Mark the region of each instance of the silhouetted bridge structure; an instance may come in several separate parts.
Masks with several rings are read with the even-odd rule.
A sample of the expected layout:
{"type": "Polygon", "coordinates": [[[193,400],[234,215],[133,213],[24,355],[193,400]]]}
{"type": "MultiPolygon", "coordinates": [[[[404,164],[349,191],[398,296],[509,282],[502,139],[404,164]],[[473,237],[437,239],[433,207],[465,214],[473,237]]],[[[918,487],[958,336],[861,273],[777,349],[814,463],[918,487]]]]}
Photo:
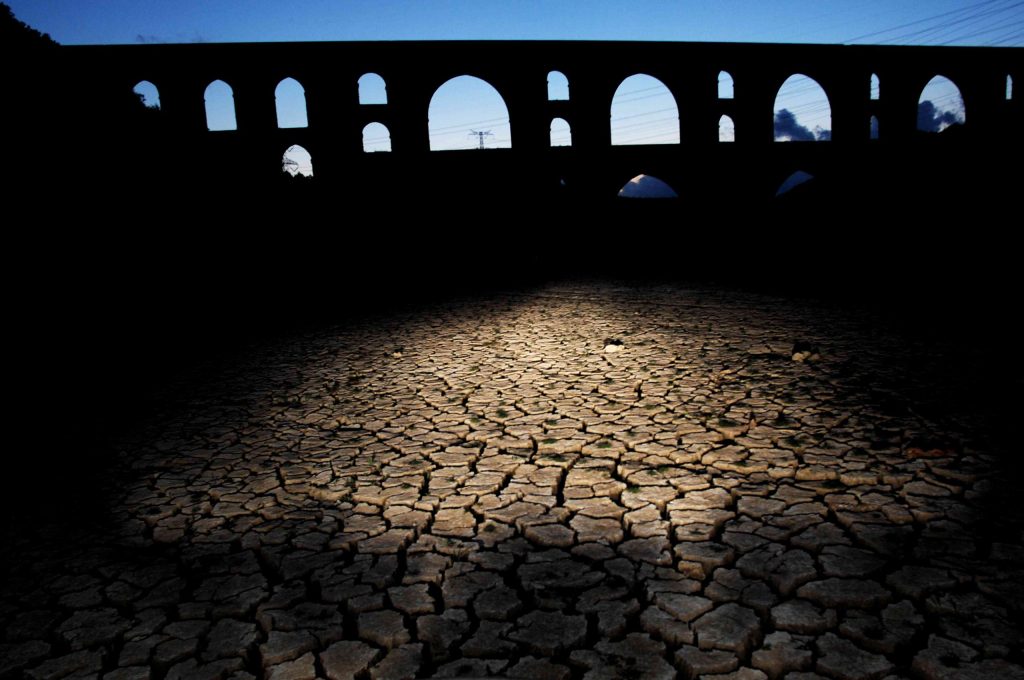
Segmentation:
{"type": "Polygon", "coordinates": [[[865,168],[893,168],[894,159],[916,158],[925,167],[950,153],[946,148],[936,157],[916,130],[919,95],[930,78],[940,74],[952,80],[962,92],[971,152],[1004,152],[1020,138],[1021,97],[1007,98],[1007,77],[1022,82],[1024,51],[1018,48],[919,47],[763,44],[502,41],[488,42],[299,43],[83,46],[61,47],[64,74],[88,87],[88,106],[99,125],[128,125],[143,156],[182,171],[210,173],[246,181],[280,175],[282,153],[292,144],[301,144],[313,157],[316,183],[350,190],[356,195],[383,183],[393,189],[434,191],[468,183],[532,195],[568,191],[590,197],[613,195],[632,177],[642,172],[660,177],[685,195],[715,196],[725,188],[730,196],[771,196],[784,178],[798,168],[818,175],[863,173],[865,168]],[[427,109],[437,88],[460,74],[476,76],[495,86],[509,108],[512,148],[477,152],[430,152],[427,109]],[[671,145],[612,146],[609,115],[613,94],[624,79],[639,72],[660,79],[678,102],[681,143],[671,145]],[[824,88],[831,106],[832,141],[817,143],[774,143],[773,106],[779,87],[794,73],[811,77],[824,88]],[[299,81],[305,91],[309,127],[278,129],[274,88],[288,76],[299,81]],[[228,83],[233,91],[238,130],[209,132],[203,92],[215,79],[228,83]],[[138,103],[131,88],[147,80],[159,89],[161,114],[136,121],[138,103]],[[357,83],[367,73],[380,74],[387,86],[387,104],[360,105],[357,83]],[[390,132],[392,153],[363,153],[362,130],[370,122],[383,123],[390,132]],[[551,147],[549,129],[554,118],[568,120],[573,138],[570,147],[551,147]],[[548,100],[547,79],[552,70],[566,75],[570,87],[568,100],[548,100]],[[735,122],[735,143],[719,143],[718,125],[723,114],[735,122]],[[720,100],[717,84],[721,71],[734,79],[734,97],[720,100]],[[874,115],[880,123],[880,138],[872,141],[869,122],[874,115]],[[872,75],[880,82],[880,98],[871,99],[872,75]]]}

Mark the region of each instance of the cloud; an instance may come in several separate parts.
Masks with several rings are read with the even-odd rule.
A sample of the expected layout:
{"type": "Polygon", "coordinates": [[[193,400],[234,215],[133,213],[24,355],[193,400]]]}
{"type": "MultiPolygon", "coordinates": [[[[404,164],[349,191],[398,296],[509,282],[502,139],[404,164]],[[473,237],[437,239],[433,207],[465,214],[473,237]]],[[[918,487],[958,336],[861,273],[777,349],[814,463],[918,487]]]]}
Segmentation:
{"type": "Polygon", "coordinates": [[[918,121],[917,125],[919,130],[927,132],[939,132],[952,125],[962,123],[960,116],[955,112],[951,110],[942,111],[937,108],[931,100],[920,101],[918,108],[918,121]]]}
{"type": "Polygon", "coordinates": [[[774,126],[776,139],[787,139],[791,141],[815,141],[815,136],[812,131],[798,123],[795,115],[787,109],[782,109],[775,113],[774,126]]]}
{"type": "Polygon", "coordinates": [[[163,43],[167,41],[157,36],[153,35],[147,35],[137,34],[135,38],[135,42],[139,44],[146,44],[163,43]]]}

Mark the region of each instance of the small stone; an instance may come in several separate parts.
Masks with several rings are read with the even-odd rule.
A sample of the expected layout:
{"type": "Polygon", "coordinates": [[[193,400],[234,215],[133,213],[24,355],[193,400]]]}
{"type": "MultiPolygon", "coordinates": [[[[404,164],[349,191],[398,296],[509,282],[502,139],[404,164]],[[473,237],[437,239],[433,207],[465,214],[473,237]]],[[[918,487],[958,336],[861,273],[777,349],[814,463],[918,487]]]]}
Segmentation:
{"type": "Polygon", "coordinates": [[[702,676],[702,680],[768,680],[768,676],[759,670],[744,667],[730,673],[708,675],[702,676]]]}
{"type": "Polygon", "coordinates": [[[39,640],[34,640],[18,644],[0,644],[0,678],[16,670],[21,669],[35,661],[45,657],[51,652],[51,646],[46,642],[39,640]]]}
{"type": "Polygon", "coordinates": [[[880,680],[892,672],[895,666],[884,657],[869,653],[859,648],[851,642],[840,638],[831,633],[829,633],[817,639],[816,644],[819,655],[816,666],[817,672],[842,680],[880,680]]]}
{"type": "Polygon", "coordinates": [[[735,558],[735,550],[726,544],[714,542],[684,542],[676,545],[674,551],[677,558],[681,560],[700,563],[703,567],[704,573],[709,574],[719,567],[726,566],[732,563],[735,558]]]}
{"type": "Polygon", "coordinates": [[[888,602],[891,596],[889,592],[875,581],[850,579],[829,578],[824,580],[810,582],[800,587],[797,593],[799,597],[808,599],[825,607],[844,608],[855,608],[868,609],[878,607],[888,602]]]}
{"type": "Polygon", "coordinates": [[[320,660],[325,673],[330,680],[351,680],[364,671],[377,659],[380,654],[378,650],[362,642],[348,641],[340,641],[333,644],[320,654],[320,660]]]}
{"type": "Polygon", "coordinates": [[[543,547],[570,547],[574,544],[575,533],[572,529],[560,524],[543,524],[539,525],[528,525],[522,533],[527,539],[536,544],[543,547]]]}
{"type": "Polygon", "coordinates": [[[410,635],[404,624],[402,614],[392,610],[361,613],[357,619],[358,634],[361,639],[389,649],[402,645],[410,641],[410,635]]]}
{"type": "Polygon", "coordinates": [[[818,577],[813,558],[805,551],[797,549],[789,550],[777,543],[771,543],[743,555],[737,562],[735,567],[748,578],[765,579],[783,596],[788,596],[799,586],[818,577]]]}
{"type": "Polygon", "coordinates": [[[268,671],[267,680],[316,680],[315,661],[314,655],[310,652],[294,660],[290,661],[271,667],[268,671]]]}
{"type": "Polygon", "coordinates": [[[170,669],[165,677],[165,680],[220,680],[232,673],[239,672],[243,667],[243,659],[237,658],[233,659],[223,659],[200,665],[195,659],[189,659],[177,664],[170,669]]]}
{"type": "Polygon", "coordinates": [[[693,644],[694,636],[689,626],[656,606],[650,606],[645,609],[640,618],[641,629],[657,637],[670,645],[677,646],[683,644],[693,644]]]}
{"type": "Polygon", "coordinates": [[[513,618],[521,611],[523,604],[515,591],[504,585],[484,591],[473,600],[473,608],[478,617],[483,619],[500,620],[505,621],[513,618]]]}
{"type": "Polygon", "coordinates": [[[754,652],[751,659],[752,666],[763,671],[771,678],[778,678],[791,671],[809,670],[813,664],[813,654],[803,639],[795,638],[788,633],[779,631],[772,633],[765,637],[761,648],[754,652]]]}
{"type": "Polygon", "coordinates": [[[546,659],[540,659],[530,656],[522,657],[519,662],[508,671],[507,677],[518,680],[570,680],[572,671],[566,666],[554,663],[546,659]]]}
{"type": "Polygon", "coordinates": [[[151,676],[151,669],[147,666],[130,666],[128,667],[122,667],[107,673],[103,675],[103,680],[150,680],[151,676]]]}
{"type": "Polygon", "coordinates": [[[704,597],[688,595],[677,593],[663,592],[657,594],[654,601],[657,606],[680,621],[688,623],[713,609],[714,603],[710,600],[704,597]]]}
{"type": "Polygon", "coordinates": [[[395,609],[407,615],[414,615],[434,613],[434,602],[428,591],[428,585],[422,583],[413,585],[388,588],[388,595],[395,609]]]}
{"type": "Polygon", "coordinates": [[[686,645],[677,650],[675,654],[675,665],[685,673],[687,677],[693,679],[710,674],[719,674],[731,672],[739,667],[739,660],[734,653],[718,650],[704,651],[692,646],[686,645]]]}
{"type": "Polygon", "coordinates": [[[800,634],[819,634],[835,627],[837,622],[835,610],[829,609],[823,611],[807,600],[795,599],[779,604],[771,609],[771,622],[774,627],[782,631],[800,634]]]}
{"type": "Polygon", "coordinates": [[[718,649],[731,651],[740,656],[746,656],[750,651],[751,647],[759,642],[761,635],[760,622],[756,614],[750,609],[731,603],[719,607],[699,618],[692,626],[697,635],[698,646],[703,650],[718,649]]]}
{"type": "Polygon", "coordinates": [[[827,546],[822,551],[818,558],[823,568],[824,575],[845,578],[855,578],[869,576],[883,567],[886,562],[885,558],[870,552],[846,546],[827,546]]]}
{"type": "Polygon", "coordinates": [[[433,658],[442,660],[447,658],[454,643],[462,638],[471,626],[465,611],[461,609],[449,609],[442,615],[424,615],[416,618],[417,637],[419,641],[424,642],[428,645],[433,658]]]}
{"type": "Polygon", "coordinates": [[[619,553],[625,557],[636,562],[643,562],[660,566],[672,564],[672,557],[668,550],[671,546],[667,538],[663,536],[632,539],[624,542],[618,546],[619,553]]]}
{"type": "Polygon", "coordinates": [[[600,642],[591,649],[574,651],[571,656],[572,662],[589,670],[585,677],[595,680],[631,677],[646,680],[675,680],[676,670],[663,659],[665,648],[663,643],[652,640],[648,635],[640,633],[631,633],[625,639],[615,642],[605,640],[600,642]]]}
{"type": "Polygon", "coordinates": [[[92,652],[82,650],[46,660],[38,666],[25,672],[25,677],[35,680],[53,680],[71,675],[81,676],[99,673],[102,667],[103,650],[92,652]]]}
{"type": "Polygon", "coordinates": [[[534,611],[517,619],[517,629],[507,636],[513,640],[524,643],[531,651],[548,657],[581,644],[585,639],[587,628],[586,617],[566,615],[559,612],[534,611]]]}
{"type": "Polygon", "coordinates": [[[921,599],[927,594],[941,590],[952,588],[956,585],[956,581],[947,570],[929,567],[917,566],[904,566],[888,575],[885,582],[899,594],[916,599],[921,599]]]}
{"type": "MultiPolygon", "coordinates": [[[[423,644],[407,644],[389,651],[382,661],[370,670],[370,680],[415,680],[422,663],[422,656],[423,644]]],[[[347,680],[354,677],[355,673],[351,675],[339,676],[347,680]]],[[[339,680],[341,679],[328,675],[331,680],[339,680]]]]}
{"type": "Polygon", "coordinates": [[[280,631],[271,631],[266,642],[259,647],[263,668],[267,669],[272,666],[295,659],[304,654],[315,649],[318,641],[310,633],[303,631],[284,632],[280,631]]]}
{"type": "Polygon", "coordinates": [[[208,641],[202,656],[204,660],[209,661],[236,656],[244,658],[257,639],[258,634],[256,626],[253,624],[233,619],[220,619],[208,635],[208,641]]]}

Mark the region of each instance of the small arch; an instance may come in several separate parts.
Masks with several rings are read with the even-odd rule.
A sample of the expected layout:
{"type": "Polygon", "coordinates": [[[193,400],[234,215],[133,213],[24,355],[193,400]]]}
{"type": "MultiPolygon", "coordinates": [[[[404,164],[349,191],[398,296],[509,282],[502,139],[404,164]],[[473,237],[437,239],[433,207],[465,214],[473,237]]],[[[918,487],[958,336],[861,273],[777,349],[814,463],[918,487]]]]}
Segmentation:
{"type": "Polygon", "coordinates": [[[876,115],[871,115],[869,123],[869,132],[871,140],[875,140],[879,139],[879,121],[876,115]]]}
{"type": "Polygon", "coordinates": [[[678,194],[672,187],[662,180],[656,177],[644,174],[640,174],[628,181],[618,193],[618,197],[627,198],[656,199],[667,199],[678,198],[678,194]]]}
{"type": "Polygon", "coordinates": [[[151,81],[143,80],[138,83],[134,86],[133,90],[139,101],[146,109],[155,110],[160,110],[160,101],[158,88],[151,81]]]}
{"type": "Polygon", "coordinates": [[[719,142],[727,143],[731,143],[735,141],[735,126],[731,117],[727,115],[722,115],[719,120],[718,126],[719,130],[719,142]]]}
{"type": "Polygon", "coordinates": [[[550,130],[550,146],[555,147],[572,146],[571,128],[569,124],[565,119],[556,117],[551,121],[550,130]]]}
{"type": "Polygon", "coordinates": [[[311,156],[305,148],[299,145],[293,145],[288,147],[282,157],[282,171],[294,177],[301,175],[308,178],[313,176],[313,169],[311,156]]]}
{"type": "Polygon", "coordinates": [[[797,170],[782,182],[775,195],[777,197],[784,195],[799,186],[807,183],[814,179],[813,175],[802,170],[797,170]]]}
{"type": "Polygon", "coordinates": [[[358,83],[358,96],[360,105],[382,105],[387,104],[387,97],[386,84],[383,78],[379,75],[375,73],[366,73],[359,78],[358,83]]]}
{"type": "Polygon", "coordinates": [[[429,144],[432,151],[453,150],[511,148],[511,129],[508,109],[500,93],[488,82],[472,76],[462,75],[450,79],[438,87],[431,98],[428,111],[429,144]]]}
{"type": "Polygon", "coordinates": [[[953,81],[941,75],[937,75],[928,82],[923,89],[919,98],[917,128],[920,132],[931,133],[940,133],[952,126],[964,124],[966,117],[966,110],[960,89],[953,81]]]}
{"type": "Polygon", "coordinates": [[[235,131],[237,127],[232,87],[222,80],[215,80],[208,85],[204,94],[208,131],[235,131]]]}
{"type": "Polygon", "coordinates": [[[880,99],[880,81],[878,75],[873,73],[870,78],[870,99],[875,101],[880,99]]]}
{"type": "Polygon", "coordinates": [[[795,74],[787,79],[780,88],[775,100],[774,137],[776,142],[828,141],[831,139],[831,106],[826,93],[819,83],[812,78],[802,74],[795,74]]]}
{"type": "Polygon", "coordinates": [[[660,79],[644,74],[636,74],[623,80],[615,91],[611,104],[611,145],[662,144],[680,144],[680,130],[678,106],[674,95],[660,79]]]}
{"type": "Polygon", "coordinates": [[[734,99],[734,82],[733,78],[729,72],[723,70],[718,73],[718,99],[734,99]]]}
{"type": "Polygon", "coordinates": [[[392,152],[390,133],[386,126],[378,122],[373,122],[368,124],[363,128],[362,133],[363,151],[367,153],[386,152],[392,152]]]}
{"type": "Polygon", "coordinates": [[[1008,74],[1006,77],[1006,83],[1005,100],[1013,100],[1013,80],[1012,75],[1008,74]]]}
{"type": "Polygon", "coordinates": [[[305,95],[304,90],[300,83],[294,79],[289,77],[280,81],[275,90],[275,94],[278,129],[304,128],[308,126],[305,95]]]}
{"type": "Polygon", "coordinates": [[[569,83],[567,77],[560,71],[553,70],[549,72],[547,77],[548,101],[569,100],[569,83]]]}

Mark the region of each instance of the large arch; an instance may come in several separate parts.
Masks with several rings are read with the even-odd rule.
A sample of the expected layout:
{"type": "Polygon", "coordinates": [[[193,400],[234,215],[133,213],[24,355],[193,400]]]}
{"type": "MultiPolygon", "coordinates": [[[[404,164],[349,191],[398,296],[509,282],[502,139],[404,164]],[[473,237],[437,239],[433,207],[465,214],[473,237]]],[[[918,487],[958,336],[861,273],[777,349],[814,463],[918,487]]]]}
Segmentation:
{"type": "Polygon", "coordinates": [[[623,198],[654,199],[672,199],[680,197],[675,189],[666,182],[656,177],[642,173],[629,180],[618,192],[618,197],[623,198]]]}
{"type": "Polygon", "coordinates": [[[305,92],[301,84],[293,78],[287,77],[280,81],[275,90],[275,98],[278,128],[284,129],[289,128],[304,128],[308,126],[305,92]]]}
{"type": "Polygon", "coordinates": [[[817,81],[803,74],[798,73],[791,76],[781,85],[776,96],[774,107],[774,138],[776,142],[803,141],[827,141],[831,139],[832,120],[831,113],[831,104],[825,91],[817,81]]]}
{"type": "Polygon", "coordinates": [[[918,102],[917,128],[919,132],[930,133],[940,133],[951,126],[966,123],[966,109],[960,89],[951,79],[941,75],[935,75],[922,89],[918,102]]]}
{"type": "Polygon", "coordinates": [[[209,131],[233,131],[237,129],[233,90],[224,80],[215,80],[208,85],[204,93],[207,125],[209,131]]]}
{"type": "Polygon", "coordinates": [[[734,99],[734,80],[730,73],[724,70],[719,72],[718,77],[718,99],[734,99]]]}
{"type": "Polygon", "coordinates": [[[611,104],[611,145],[680,144],[679,110],[675,96],[661,80],[646,74],[635,74],[624,79],[615,91],[611,104]]]}
{"type": "Polygon", "coordinates": [[[305,148],[300,145],[292,145],[287,148],[282,157],[282,172],[294,177],[300,175],[308,178],[313,176],[313,168],[311,155],[305,148]]]}
{"type": "Polygon", "coordinates": [[[461,75],[450,79],[438,87],[431,98],[428,110],[428,130],[431,151],[450,150],[511,148],[512,143],[510,118],[506,102],[496,88],[486,81],[470,75],[461,75]]]}
{"type": "Polygon", "coordinates": [[[727,115],[722,115],[719,120],[718,126],[719,130],[718,142],[729,143],[735,142],[735,125],[733,119],[727,115]]]}

